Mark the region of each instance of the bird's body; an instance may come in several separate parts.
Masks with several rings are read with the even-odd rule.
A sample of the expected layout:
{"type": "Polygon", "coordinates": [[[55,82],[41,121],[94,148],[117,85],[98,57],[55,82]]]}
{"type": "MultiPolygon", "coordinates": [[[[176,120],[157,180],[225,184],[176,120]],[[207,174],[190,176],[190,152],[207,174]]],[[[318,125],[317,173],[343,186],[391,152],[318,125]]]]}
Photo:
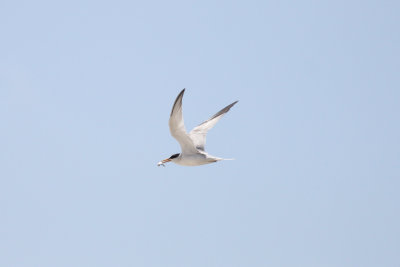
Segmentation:
{"type": "Polygon", "coordinates": [[[187,133],[184,124],[182,110],[182,100],[185,89],[183,89],[177,97],[174,103],[170,116],[169,125],[171,134],[180,144],[182,152],[173,155],[169,158],[163,160],[158,163],[159,166],[171,161],[177,164],[185,166],[195,166],[207,164],[223,160],[223,158],[215,157],[208,154],[205,150],[206,134],[219,120],[223,115],[229,111],[231,107],[237,103],[237,101],[227,106],[206,121],[197,126],[189,133],[187,133]]]}
{"type": "Polygon", "coordinates": [[[171,160],[173,162],[179,165],[188,166],[197,166],[211,163],[224,159],[212,156],[207,153],[203,152],[198,152],[200,153],[192,154],[184,154],[180,153],[178,157],[171,160]]]}

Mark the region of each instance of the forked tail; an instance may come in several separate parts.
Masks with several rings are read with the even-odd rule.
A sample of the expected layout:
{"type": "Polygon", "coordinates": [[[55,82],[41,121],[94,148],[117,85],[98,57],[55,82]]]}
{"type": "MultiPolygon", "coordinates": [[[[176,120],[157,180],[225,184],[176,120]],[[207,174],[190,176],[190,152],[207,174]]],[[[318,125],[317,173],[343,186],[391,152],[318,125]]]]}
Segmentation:
{"type": "Polygon", "coordinates": [[[236,159],[230,158],[215,158],[216,161],[229,160],[234,160],[236,159]]]}

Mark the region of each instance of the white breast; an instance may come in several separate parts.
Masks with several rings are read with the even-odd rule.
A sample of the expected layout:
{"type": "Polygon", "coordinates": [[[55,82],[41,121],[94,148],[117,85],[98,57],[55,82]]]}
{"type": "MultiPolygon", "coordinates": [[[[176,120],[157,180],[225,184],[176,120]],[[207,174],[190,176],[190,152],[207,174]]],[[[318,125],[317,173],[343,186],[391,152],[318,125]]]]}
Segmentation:
{"type": "Polygon", "coordinates": [[[185,166],[195,166],[207,164],[211,163],[216,162],[216,160],[212,158],[207,157],[207,155],[202,154],[198,153],[200,154],[192,154],[188,155],[182,154],[177,158],[172,160],[174,163],[185,166]]]}

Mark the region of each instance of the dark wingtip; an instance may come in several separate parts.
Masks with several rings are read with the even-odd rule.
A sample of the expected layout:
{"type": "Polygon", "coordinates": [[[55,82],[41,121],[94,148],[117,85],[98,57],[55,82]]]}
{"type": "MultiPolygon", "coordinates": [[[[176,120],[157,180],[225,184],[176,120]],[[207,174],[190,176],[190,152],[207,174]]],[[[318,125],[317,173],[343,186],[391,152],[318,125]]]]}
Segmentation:
{"type": "Polygon", "coordinates": [[[180,93],[179,93],[177,98],[178,98],[182,95],[183,95],[185,91],[185,87],[184,89],[182,89],[180,93]]]}
{"type": "Polygon", "coordinates": [[[230,109],[231,108],[237,103],[240,102],[238,100],[232,103],[223,109],[227,108],[226,112],[228,112],[230,109]]]}
{"type": "Polygon", "coordinates": [[[215,118],[228,112],[238,101],[235,101],[224,108],[222,109],[214,115],[209,119],[206,122],[211,120],[215,118]]]}
{"type": "Polygon", "coordinates": [[[183,95],[185,91],[185,87],[178,95],[173,105],[173,107],[171,111],[170,115],[171,117],[175,106],[179,99],[182,99],[183,95]]]}

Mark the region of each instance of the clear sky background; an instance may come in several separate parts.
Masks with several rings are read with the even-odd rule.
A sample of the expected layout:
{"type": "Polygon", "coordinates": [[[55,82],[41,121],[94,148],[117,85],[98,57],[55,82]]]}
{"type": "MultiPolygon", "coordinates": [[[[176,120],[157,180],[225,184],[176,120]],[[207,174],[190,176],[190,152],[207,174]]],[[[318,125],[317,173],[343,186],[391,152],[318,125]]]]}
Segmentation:
{"type": "Polygon", "coordinates": [[[399,1],[72,1],[4,1],[0,2],[0,266],[38,266],[42,267],[85,266],[336,266],[400,266],[400,30],[399,1]],[[187,88],[183,102],[185,121],[189,130],[234,100],[240,101],[209,133],[206,149],[212,155],[236,159],[198,167],[186,167],[170,164],[165,168],[155,166],[158,161],[180,151],[179,144],[169,135],[168,120],[173,101],[182,88],[187,88]]]}

